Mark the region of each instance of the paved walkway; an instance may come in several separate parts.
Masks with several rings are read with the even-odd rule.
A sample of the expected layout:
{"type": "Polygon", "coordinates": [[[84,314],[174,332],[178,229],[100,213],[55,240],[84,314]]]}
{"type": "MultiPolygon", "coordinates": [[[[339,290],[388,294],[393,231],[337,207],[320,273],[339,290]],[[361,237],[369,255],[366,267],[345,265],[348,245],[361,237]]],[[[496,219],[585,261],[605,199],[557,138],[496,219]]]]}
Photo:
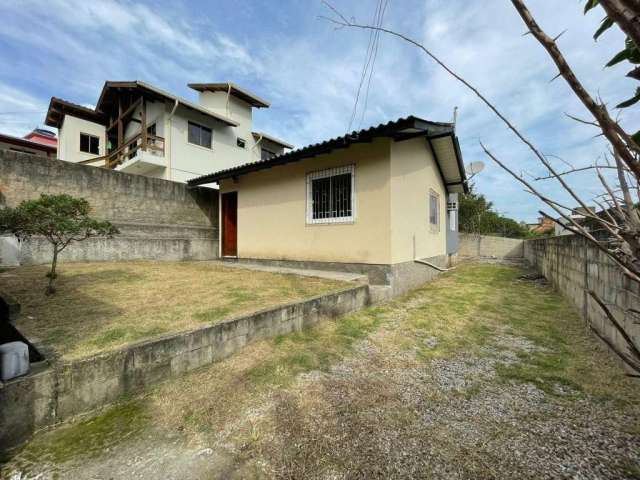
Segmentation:
{"type": "Polygon", "coordinates": [[[354,273],[335,271],[298,268],[294,268],[271,266],[254,263],[238,263],[231,261],[213,261],[210,263],[218,264],[227,267],[253,270],[277,273],[289,274],[334,280],[352,282],[367,282],[367,276],[359,273],[354,273]]]}

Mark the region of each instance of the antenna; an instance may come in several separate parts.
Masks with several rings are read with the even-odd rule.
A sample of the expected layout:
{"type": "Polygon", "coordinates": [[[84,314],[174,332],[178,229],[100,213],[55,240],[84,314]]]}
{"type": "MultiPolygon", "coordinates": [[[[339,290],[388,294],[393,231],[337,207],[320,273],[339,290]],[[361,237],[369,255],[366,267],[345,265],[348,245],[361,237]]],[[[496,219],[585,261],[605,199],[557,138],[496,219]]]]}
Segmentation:
{"type": "Polygon", "coordinates": [[[469,180],[475,176],[477,174],[484,170],[485,166],[485,163],[481,161],[477,161],[473,162],[468,163],[470,164],[465,165],[465,171],[468,177],[467,180],[469,180]]]}
{"type": "Polygon", "coordinates": [[[453,122],[454,126],[456,125],[457,117],[458,106],[454,106],[453,115],[453,122]]]}

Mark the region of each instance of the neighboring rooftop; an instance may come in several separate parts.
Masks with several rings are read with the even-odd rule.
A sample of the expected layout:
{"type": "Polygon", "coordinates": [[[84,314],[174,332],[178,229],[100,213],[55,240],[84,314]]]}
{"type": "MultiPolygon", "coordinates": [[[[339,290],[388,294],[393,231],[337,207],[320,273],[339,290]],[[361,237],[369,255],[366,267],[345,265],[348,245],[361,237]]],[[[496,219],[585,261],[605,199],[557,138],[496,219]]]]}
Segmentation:
{"type": "Polygon", "coordinates": [[[72,103],[52,96],[46,118],[45,125],[60,128],[65,115],[67,114],[103,125],[107,125],[107,113],[111,111],[117,111],[115,96],[123,91],[131,91],[138,90],[153,98],[169,99],[185,107],[215,119],[229,126],[235,127],[239,125],[236,121],[183,98],[171,94],[154,86],[138,80],[132,81],[106,81],[96,105],[95,109],[72,103]]]}
{"type": "Polygon", "coordinates": [[[18,146],[27,148],[31,148],[47,152],[53,154],[57,153],[57,148],[56,144],[49,144],[36,141],[30,139],[17,137],[0,133],[0,142],[7,143],[18,146]]]}
{"type": "Polygon", "coordinates": [[[257,108],[267,108],[270,106],[269,102],[231,82],[223,82],[221,83],[191,83],[187,85],[193,89],[200,92],[209,91],[213,92],[222,91],[226,92],[244,101],[257,108]]]}
{"type": "Polygon", "coordinates": [[[31,132],[24,136],[24,139],[32,141],[41,144],[55,146],[57,147],[57,138],[55,133],[49,130],[37,128],[31,132]]]}
{"type": "Polygon", "coordinates": [[[187,183],[192,186],[210,183],[289,163],[300,161],[359,143],[370,143],[374,138],[387,137],[396,140],[410,139],[416,137],[423,137],[427,139],[447,189],[451,192],[467,192],[466,177],[462,163],[461,155],[453,124],[429,121],[413,116],[408,116],[388,123],[349,133],[345,135],[304,147],[266,159],[219,171],[206,175],[191,179],[187,183]],[[433,143],[434,141],[450,137],[452,154],[447,156],[452,159],[446,164],[447,160],[437,156],[433,143]]]}

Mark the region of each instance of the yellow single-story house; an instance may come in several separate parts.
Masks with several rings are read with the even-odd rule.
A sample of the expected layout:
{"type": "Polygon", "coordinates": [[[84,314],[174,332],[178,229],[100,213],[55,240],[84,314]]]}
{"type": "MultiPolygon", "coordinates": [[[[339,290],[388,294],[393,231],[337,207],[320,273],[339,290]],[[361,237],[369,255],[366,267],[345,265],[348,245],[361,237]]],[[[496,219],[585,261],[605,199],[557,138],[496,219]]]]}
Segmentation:
{"type": "Polygon", "coordinates": [[[411,116],[259,161],[205,175],[188,181],[191,186],[218,182],[220,189],[220,257],[230,259],[318,269],[342,270],[367,274],[371,284],[390,285],[395,295],[429,280],[450,263],[457,250],[457,194],[466,191],[467,185],[459,146],[453,124],[428,121],[411,116]]]}

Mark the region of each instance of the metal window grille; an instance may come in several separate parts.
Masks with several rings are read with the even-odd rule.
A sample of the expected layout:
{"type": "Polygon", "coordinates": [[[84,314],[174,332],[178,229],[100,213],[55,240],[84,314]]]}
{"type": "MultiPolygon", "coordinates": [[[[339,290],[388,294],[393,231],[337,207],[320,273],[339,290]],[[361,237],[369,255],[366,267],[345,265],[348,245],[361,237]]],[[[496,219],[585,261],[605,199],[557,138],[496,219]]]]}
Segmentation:
{"type": "Polygon", "coordinates": [[[354,166],[350,165],[307,174],[307,223],[313,224],[326,223],[338,223],[353,222],[355,218],[354,166]]]}

